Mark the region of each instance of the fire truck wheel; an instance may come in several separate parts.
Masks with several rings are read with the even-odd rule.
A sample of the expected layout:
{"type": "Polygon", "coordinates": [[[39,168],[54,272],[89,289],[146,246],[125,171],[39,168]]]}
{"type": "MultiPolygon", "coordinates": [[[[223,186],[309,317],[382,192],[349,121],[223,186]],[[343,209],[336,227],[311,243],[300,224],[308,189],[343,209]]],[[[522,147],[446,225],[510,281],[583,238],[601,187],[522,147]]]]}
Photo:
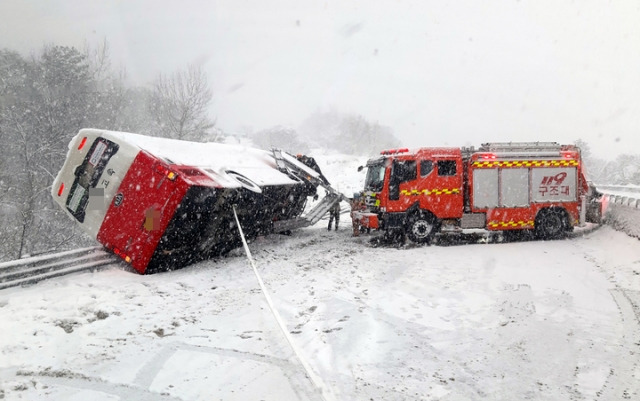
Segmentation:
{"type": "Polygon", "coordinates": [[[428,243],[435,232],[436,228],[436,222],[434,217],[426,213],[417,213],[409,218],[407,230],[407,235],[413,242],[421,244],[428,243]]]}
{"type": "Polygon", "coordinates": [[[535,230],[536,236],[540,239],[555,239],[561,237],[565,231],[566,223],[566,214],[562,208],[548,208],[540,211],[535,221],[535,230]]]}

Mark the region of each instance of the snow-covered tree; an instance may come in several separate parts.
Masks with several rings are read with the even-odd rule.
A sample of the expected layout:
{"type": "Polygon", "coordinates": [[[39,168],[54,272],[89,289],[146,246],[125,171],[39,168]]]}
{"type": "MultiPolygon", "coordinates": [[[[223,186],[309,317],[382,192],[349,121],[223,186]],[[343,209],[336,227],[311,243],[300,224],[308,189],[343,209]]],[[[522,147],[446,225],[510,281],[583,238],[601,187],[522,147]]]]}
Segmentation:
{"type": "Polygon", "coordinates": [[[381,150],[400,146],[400,143],[393,133],[392,128],[381,125],[377,122],[371,122],[361,115],[356,114],[342,113],[333,110],[326,112],[317,112],[306,119],[300,127],[301,134],[304,139],[326,148],[342,153],[362,155],[364,156],[378,153],[381,150]]]}
{"type": "Polygon", "coordinates": [[[89,67],[85,56],[75,48],[62,46],[46,46],[40,55],[29,60],[4,52],[4,70],[9,69],[14,81],[8,86],[4,87],[0,110],[0,130],[2,134],[2,148],[5,153],[6,168],[12,172],[3,182],[11,196],[3,200],[5,217],[16,223],[11,226],[12,233],[4,233],[14,253],[12,257],[19,257],[34,250],[48,247],[54,242],[64,242],[74,234],[61,232],[56,239],[51,238],[49,227],[55,219],[57,212],[53,207],[49,194],[49,188],[55,174],[61,167],[69,140],[84,124],[91,110],[89,67]]]}
{"type": "MultiPolygon", "coordinates": [[[[49,194],[49,189],[55,175],[64,161],[69,140],[81,128],[88,126],[107,126],[118,118],[119,108],[104,106],[118,97],[117,79],[108,76],[103,65],[95,70],[86,54],[72,47],[50,45],[43,48],[39,54],[28,59],[8,50],[0,51],[0,155],[3,161],[3,170],[8,173],[0,176],[0,190],[8,195],[0,199],[0,212],[7,229],[0,233],[0,258],[17,258],[30,253],[65,246],[76,240],[77,229],[59,209],[54,206],[49,194]]],[[[101,63],[106,63],[104,51],[101,63]]]]}
{"type": "Polygon", "coordinates": [[[210,119],[208,113],[213,94],[204,71],[199,65],[190,65],[184,70],[179,70],[168,76],[162,74],[158,76],[154,82],[150,106],[150,110],[156,124],[157,133],[162,136],[178,139],[193,140],[199,141],[210,140],[210,133],[216,122],[210,119]]]}
{"type": "Polygon", "coordinates": [[[605,160],[597,158],[592,154],[590,146],[586,141],[579,139],[574,142],[581,150],[581,154],[587,176],[589,180],[597,184],[622,185],[632,184],[636,185],[640,185],[640,155],[628,154],[624,154],[620,155],[613,160],[605,160]]]}

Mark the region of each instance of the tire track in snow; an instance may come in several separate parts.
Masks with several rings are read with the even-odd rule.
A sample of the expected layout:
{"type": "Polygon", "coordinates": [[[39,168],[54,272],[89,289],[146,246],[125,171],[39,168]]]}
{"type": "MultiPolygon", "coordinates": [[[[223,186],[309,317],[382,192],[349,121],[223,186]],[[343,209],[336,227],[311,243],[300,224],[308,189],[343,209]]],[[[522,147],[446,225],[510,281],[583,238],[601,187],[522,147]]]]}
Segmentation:
{"type": "Polygon", "coordinates": [[[145,388],[150,388],[156,378],[164,368],[168,360],[178,352],[183,351],[188,351],[206,354],[211,354],[219,356],[262,363],[272,365],[280,369],[289,382],[293,391],[298,395],[298,399],[320,400],[323,398],[318,394],[308,384],[305,374],[300,366],[288,360],[262,354],[241,351],[239,350],[195,345],[179,342],[175,342],[166,345],[140,369],[134,380],[137,386],[145,388]]]}
{"type": "MultiPolygon", "coordinates": [[[[182,400],[165,393],[152,392],[146,387],[130,384],[110,382],[98,377],[89,376],[71,371],[66,369],[60,370],[55,370],[47,368],[39,371],[33,371],[19,370],[14,373],[17,383],[23,379],[28,380],[29,384],[21,387],[18,384],[14,389],[20,389],[23,391],[31,391],[36,388],[36,384],[43,384],[47,387],[42,387],[38,391],[44,391],[46,396],[48,387],[57,387],[62,386],[76,389],[102,393],[116,396],[123,400],[152,401],[180,401],[182,400]]],[[[2,374],[6,377],[3,381],[7,380],[7,369],[2,374]]],[[[28,393],[23,394],[28,398],[28,393]]]]}
{"type": "MultiPolygon", "coordinates": [[[[615,366],[611,367],[610,372],[603,386],[596,394],[599,399],[625,400],[636,399],[640,396],[640,312],[640,291],[624,288],[634,280],[630,276],[628,266],[611,266],[606,261],[602,261],[588,248],[583,243],[578,241],[576,245],[584,254],[586,259],[593,264],[595,268],[607,277],[614,287],[609,290],[610,294],[617,306],[624,329],[619,345],[621,357],[615,361],[615,366]],[[623,286],[620,282],[628,283],[623,286]]],[[[638,274],[635,269],[632,274],[638,274]]]]}
{"type": "Polygon", "coordinates": [[[609,291],[610,292],[619,309],[625,329],[622,337],[620,346],[624,351],[624,356],[617,361],[616,369],[612,370],[603,389],[597,394],[600,398],[605,399],[626,400],[637,399],[640,394],[639,376],[640,370],[637,354],[640,349],[640,292],[618,287],[609,291]]]}

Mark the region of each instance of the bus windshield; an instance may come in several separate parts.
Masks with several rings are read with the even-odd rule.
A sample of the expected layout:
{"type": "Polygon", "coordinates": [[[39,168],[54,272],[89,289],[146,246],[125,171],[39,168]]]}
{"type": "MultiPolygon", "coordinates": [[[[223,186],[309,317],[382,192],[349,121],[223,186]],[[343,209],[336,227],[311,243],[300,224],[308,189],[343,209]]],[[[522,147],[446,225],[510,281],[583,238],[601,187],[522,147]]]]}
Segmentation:
{"type": "Polygon", "coordinates": [[[385,166],[383,162],[378,164],[370,165],[369,164],[366,177],[364,189],[367,191],[379,192],[383,189],[385,170],[385,166]]]}

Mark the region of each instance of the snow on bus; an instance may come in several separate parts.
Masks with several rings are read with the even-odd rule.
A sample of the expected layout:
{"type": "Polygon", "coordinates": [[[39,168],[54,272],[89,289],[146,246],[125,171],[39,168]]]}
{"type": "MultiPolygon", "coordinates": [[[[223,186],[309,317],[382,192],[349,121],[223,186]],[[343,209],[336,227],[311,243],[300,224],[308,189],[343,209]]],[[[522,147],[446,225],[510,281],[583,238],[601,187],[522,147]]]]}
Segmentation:
{"type": "Polygon", "coordinates": [[[294,218],[301,215],[310,189],[295,178],[279,171],[270,152],[241,146],[212,143],[198,143],[145,136],[137,134],[93,129],[82,129],[70,142],[67,157],[52,186],[52,197],[86,232],[141,273],[149,273],[182,267],[191,263],[224,253],[240,245],[232,208],[235,204],[241,226],[248,238],[271,232],[274,221],[294,218]]]}

